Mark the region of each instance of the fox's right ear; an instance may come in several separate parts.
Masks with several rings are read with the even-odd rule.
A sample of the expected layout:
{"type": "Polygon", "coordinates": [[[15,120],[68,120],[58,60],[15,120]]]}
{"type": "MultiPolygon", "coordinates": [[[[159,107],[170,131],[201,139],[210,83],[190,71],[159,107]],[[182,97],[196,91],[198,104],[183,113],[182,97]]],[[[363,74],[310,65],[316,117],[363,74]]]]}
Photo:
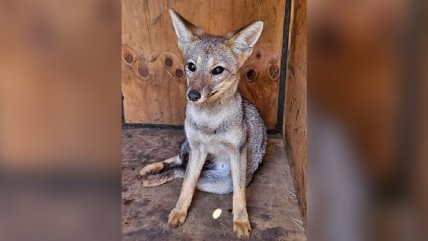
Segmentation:
{"type": "Polygon", "coordinates": [[[175,31],[178,38],[178,46],[182,51],[184,54],[191,43],[198,40],[199,39],[199,35],[203,34],[203,30],[195,26],[187,20],[171,9],[169,9],[169,11],[175,31]]]}

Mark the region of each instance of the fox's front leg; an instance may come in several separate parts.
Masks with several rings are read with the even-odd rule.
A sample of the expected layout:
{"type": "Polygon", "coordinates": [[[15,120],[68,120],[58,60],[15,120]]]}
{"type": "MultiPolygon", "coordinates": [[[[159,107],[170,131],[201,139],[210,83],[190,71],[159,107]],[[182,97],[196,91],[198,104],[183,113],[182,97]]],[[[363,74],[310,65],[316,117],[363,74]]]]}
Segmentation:
{"type": "Polygon", "coordinates": [[[183,183],[180,195],[175,207],[170,213],[168,223],[170,227],[174,228],[183,223],[187,216],[187,211],[190,206],[192,198],[194,193],[195,187],[199,177],[205,161],[207,154],[203,149],[199,147],[192,147],[191,149],[190,156],[183,183]]]}
{"type": "Polygon", "coordinates": [[[247,211],[246,204],[246,197],[245,193],[246,185],[246,179],[247,157],[247,148],[245,145],[240,151],[236,150],[231,155],[231,168],[233,184],[233,229],[239,239],[244,239],[249,238],[251,232],[251,228],[247,211]]]}

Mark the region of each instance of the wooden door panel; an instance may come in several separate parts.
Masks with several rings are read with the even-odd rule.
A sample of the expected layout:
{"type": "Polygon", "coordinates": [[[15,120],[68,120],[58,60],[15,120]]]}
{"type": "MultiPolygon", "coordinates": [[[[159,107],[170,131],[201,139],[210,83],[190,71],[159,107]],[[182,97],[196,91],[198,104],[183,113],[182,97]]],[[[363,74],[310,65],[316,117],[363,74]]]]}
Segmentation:
{"type": "Polygon", "coordinates": [[[241,70],[241,80],[239,88],[244,97],[256,104],[269,128],[274,128],[276,124],[278,108],[279,82],[280,76],[285,0],[268,0],[264,1],[244,0],[223,0],[209,1],[203,0],[181,1],[135,0],[123,0],[122,5],[122,91],[124,98],[125,123],[165,124],[174,125],[182,125],[184,118],[186,84],[181,53],[177,46],[177,41],[167,9],[172,8],[196,25],[201,27],[213,34],[221,35],[231,31],[236,30],[255,20],[260,19],[264,21],[264,29],[259,41],[256,45],[253,53],[241,70]]]}

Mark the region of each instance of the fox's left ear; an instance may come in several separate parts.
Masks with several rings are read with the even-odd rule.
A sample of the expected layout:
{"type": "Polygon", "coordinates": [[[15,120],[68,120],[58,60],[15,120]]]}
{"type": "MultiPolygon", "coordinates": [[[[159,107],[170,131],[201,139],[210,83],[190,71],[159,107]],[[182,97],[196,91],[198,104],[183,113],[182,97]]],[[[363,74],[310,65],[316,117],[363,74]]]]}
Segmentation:
{"type": "Polygon", "coordinates": [[[233,53],[237,56],[241,66],[250,55],[251,55],[254,44],[255,45],[261,34],[263,29],[263,21],[256,21],[238,31],[227,35],[228,39],[226,43],[231,49],[233,53]]]}

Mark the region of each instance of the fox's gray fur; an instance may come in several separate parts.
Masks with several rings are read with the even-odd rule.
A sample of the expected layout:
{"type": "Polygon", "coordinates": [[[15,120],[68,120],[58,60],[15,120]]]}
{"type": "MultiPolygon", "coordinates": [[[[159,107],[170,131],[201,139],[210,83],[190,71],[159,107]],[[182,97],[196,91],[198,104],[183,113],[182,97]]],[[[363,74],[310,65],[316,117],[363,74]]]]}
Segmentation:
{"type": "Polygon", "coordinates": [[[150,164],[141,170],[140,174],[144,176],[143,180],[144,186],[155,186],[160,185],[175,178],[184,178],[182,190],[176,206],[170,214],[168,223],[174,227],[184,222],[195,187],[203,191],[220,194],[234,192],[233,198],[234,230],[240,238],[249,238],[251,228],[249,223],[245,200],[245,187],[251,181],[253,176],[263,159],[265,153],[267,137],[264,123],[259,113],[254,105],[242,97],[238,91],[238,85],[240,76],[239,69],[250,55],[253,47],[261,33],[263,26],[262,21],[257,21],[238,31],[222,36],[215,36],[207,34],[201,29],[196,27],[172,10],[170,10],[171,16],[175,31],[178,37],[178,46],[183,51],[187,81],[188,102],[186,108],[185,128],[186,138],[180,149],[180,154],[163,162],[150,164]]]}

